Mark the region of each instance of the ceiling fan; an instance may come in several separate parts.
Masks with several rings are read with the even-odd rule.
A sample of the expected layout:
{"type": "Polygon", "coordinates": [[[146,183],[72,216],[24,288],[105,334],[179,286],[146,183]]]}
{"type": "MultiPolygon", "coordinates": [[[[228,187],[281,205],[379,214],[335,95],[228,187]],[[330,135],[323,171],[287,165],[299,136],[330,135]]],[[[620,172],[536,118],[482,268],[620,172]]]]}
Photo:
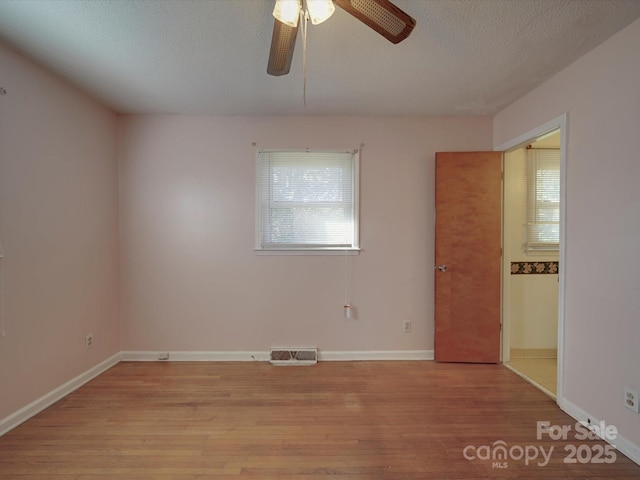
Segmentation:
{"type": "Polygon", "coordinates": [[[277,0],[273,13],[275,19],[267,71],[268,75],[279,76],[288,74],[290,70],[300,19],[310,19],[313,25],[321,23],[330,17],[335,9],[334,3],[396,45],[409,36],[416,24],[414,19],[395,5],[389,0],[277,0]]]}

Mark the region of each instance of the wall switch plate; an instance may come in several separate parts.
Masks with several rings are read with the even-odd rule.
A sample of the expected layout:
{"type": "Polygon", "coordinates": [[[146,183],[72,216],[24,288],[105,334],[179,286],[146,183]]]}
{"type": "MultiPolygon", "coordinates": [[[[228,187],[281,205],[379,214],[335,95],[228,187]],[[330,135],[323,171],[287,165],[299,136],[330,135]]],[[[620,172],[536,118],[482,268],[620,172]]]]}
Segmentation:
{"type": "Polygon", "coordinates": [[[636,413],[640,413],[640,409],[638,392],[633,390],[629,387],[625,387],[624,392],[624,402],[626,407],[636,413]]]}

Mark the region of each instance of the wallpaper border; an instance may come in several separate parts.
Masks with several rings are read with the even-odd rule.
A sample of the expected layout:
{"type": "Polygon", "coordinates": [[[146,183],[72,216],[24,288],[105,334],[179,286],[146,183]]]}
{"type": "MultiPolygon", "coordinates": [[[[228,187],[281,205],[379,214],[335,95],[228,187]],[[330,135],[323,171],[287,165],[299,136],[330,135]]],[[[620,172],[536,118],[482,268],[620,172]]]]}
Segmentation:
{"type": "Polygon", "coordinates": [[[557,261],[538,261],[534,262],[511,262],[511,274],[514,275],[539,274],[558,274],[559,262],[557,261]]]}

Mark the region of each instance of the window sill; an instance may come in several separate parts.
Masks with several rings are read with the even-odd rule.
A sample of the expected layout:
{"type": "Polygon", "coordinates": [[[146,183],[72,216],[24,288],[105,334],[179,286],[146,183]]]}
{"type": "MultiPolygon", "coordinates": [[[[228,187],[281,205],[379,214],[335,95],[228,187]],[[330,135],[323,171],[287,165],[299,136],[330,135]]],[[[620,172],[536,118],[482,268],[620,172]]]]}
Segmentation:
{"type": "Polygon", "coordinates": [[[360,254],[361,249],[357,248],[353,249],[335,248],[327,248],[325,249],[255,249],[254,253],[259,256],[281,255],[288,256],[346,256],[356,256],[360,254]]]}
{"type": "Polygon", "coordinates": [[[559,254],[559,249],[526,249],[525,253],[527,257],[536,257],[540,256],[545,257],[558,256],[559,254]]]}

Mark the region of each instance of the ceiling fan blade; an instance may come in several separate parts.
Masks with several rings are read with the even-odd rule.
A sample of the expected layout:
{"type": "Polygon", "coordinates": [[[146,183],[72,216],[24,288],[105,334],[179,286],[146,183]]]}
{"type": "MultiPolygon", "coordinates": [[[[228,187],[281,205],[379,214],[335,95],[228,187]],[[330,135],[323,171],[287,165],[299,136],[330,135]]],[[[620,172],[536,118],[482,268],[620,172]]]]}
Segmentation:
{"type": "Polygon", "coordinates": [[[279,76],[288,74],[290,70],[297,35],[298,27],[292,27],[274,19],[274,26],[267,70],[267,74],[275,76],[279,76]]]}
{"type": "Polygon", "coordinates": [[[416,21],[410,16],[388,0],[334,0],[334,3],[373,29],[393,43],[396,44],[408,37],[416,25],[416,21]]]}

